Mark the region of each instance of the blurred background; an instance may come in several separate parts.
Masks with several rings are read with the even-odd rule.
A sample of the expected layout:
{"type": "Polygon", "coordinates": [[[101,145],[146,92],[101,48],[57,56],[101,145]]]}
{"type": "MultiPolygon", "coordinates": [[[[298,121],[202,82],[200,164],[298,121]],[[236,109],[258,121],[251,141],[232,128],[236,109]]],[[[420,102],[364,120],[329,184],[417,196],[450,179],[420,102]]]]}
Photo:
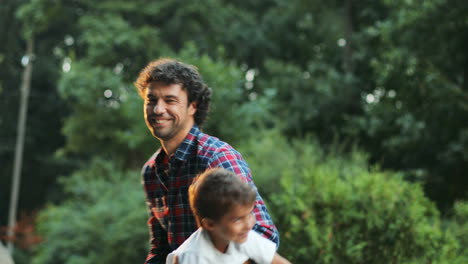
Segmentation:
{"type": "Polygon", "coordinates": [[[15,263],[52,264],[143,263],[148,249],[147,216],[139,172],[143,163],[160,146],[147,130],[143,119],[142,102],[132,85],[140,70],[151,60],[161,57],[171,57],[196,65],[214,94],[212,111],[204,131],[228,142],[240,151],[251,167],[254,179],[281,234],[279,253],[295,263],[468,263],[468,2],[461,0],[328,0],[238,0],[160,1],[140,0],[1,0],[0,14],[0,237],[3,245],[12,244],[15,263]],[[8,216],[11,209],[15,154],[20,136],[22,120],[24,125],[24,144],[20,166],[15,170],[20,176],[15,227],[8,229],[8,216]]]}

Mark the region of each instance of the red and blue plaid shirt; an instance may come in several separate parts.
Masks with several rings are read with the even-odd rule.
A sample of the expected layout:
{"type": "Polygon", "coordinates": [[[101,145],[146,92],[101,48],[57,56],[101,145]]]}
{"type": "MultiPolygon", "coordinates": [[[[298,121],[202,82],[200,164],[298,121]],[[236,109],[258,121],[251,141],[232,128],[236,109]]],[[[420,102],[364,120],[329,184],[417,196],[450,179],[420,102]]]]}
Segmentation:
{"type": "MultiPolygon", "coordinates": [[[[151,249],[145,263],[165,263],[166,256],[184,242],[197,228],[196,222],[189,205],[188,194],[188,189],[194,178],[208,168],[221,167],[233,171],[246,182],[252,185],[257,190],[253,182],[249,168],[239,152],[229,145],[215,137],[202,133],[196,125],[195,125],[170,159],[161,148],[147,161],[142,170],[143,184],[150,216],[149,220],[151,249]]],[[[269,215],[262,199],[258,192],[253,213],[256,219],[256,223],[253,229],[267,238],[279,245],[279,237],[278,232],[269,215]]]]}

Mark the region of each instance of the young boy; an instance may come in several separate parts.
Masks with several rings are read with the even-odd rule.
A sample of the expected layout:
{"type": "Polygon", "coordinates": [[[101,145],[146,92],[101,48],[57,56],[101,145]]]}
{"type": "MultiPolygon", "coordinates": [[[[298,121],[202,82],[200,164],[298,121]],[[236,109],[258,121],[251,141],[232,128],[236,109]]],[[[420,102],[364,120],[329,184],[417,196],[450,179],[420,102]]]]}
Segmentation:
{"type": "Polygon", "coordinates": [[[279,264],[289,264],[291,263],[276,253],[276,244],[256,233],[252,228],[255,223],[254,215],[251,213],[254,207],[256,192],[251,186],[244,182],[233,172],[219,168],[208,170],[199,176],[189,188],[189,202],[196,219],[199,229],[194,233],[177,249],[168,255],[166,264],[176,263],[181,264],[240,264],[252,260],[258,264],[268,263],[279,264]]]}

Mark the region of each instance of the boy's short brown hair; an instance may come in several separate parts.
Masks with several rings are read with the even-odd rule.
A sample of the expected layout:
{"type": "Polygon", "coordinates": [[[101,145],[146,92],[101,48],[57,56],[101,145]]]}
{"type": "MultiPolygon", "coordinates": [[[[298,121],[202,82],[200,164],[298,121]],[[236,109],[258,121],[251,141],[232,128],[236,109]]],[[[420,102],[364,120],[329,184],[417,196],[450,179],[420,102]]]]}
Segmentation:
{"type": "Polygon", "coordinates": [[[189,199],[190,205],[199,226],[201,226],[201,219],[208,218],[215,221],[220,220],[226,213],[230,211],[233,205],[249,205],[254,203],[256,198],[256,193],[252,186],[247,183],[242,181],[234,172],[221,168],[214,168],[206,171],[197,177],[194,182],[189,188],[189,199]]]}

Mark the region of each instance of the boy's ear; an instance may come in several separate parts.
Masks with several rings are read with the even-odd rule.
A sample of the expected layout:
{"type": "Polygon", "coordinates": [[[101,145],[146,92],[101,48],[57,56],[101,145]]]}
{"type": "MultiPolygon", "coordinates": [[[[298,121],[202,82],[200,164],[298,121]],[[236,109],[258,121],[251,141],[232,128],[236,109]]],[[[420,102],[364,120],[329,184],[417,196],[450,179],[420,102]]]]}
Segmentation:
{"type": "Polygon", "coordinates": [[[215,222],[211,219],[207,218],[203,218],[201,221],[201,224],[202,228],[203,228],[207,230],[212,230],[215,226],[215,222]]]}

